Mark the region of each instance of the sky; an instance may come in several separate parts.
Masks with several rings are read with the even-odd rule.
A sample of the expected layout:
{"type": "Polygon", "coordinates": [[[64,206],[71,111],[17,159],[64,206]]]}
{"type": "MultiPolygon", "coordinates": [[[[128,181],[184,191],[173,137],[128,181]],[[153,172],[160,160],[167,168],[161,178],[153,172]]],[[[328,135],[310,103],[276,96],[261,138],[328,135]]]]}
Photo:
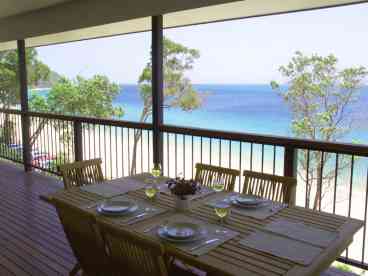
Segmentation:
{"type": "MultiPolygon", "coordinates": [[[[237,20],[171,29],[163,31],[165,36],[188,47],[198,49],[201,55],[196,61],[193,69],[186,74],[194,84],[204,83],[227,84],[268,83],[272,80],[283,82],[278,69],[282,65],[287,64],[296,51],[301,51],[306,54],[316,54],[323,55],[334,54],[339,60],[339,67],[343,67],[360,65],[368,67],[368,31],[367,26],[368,4],[355,5],[329,9],[247,19],[237,20]]],[[[68,77],[73,78],[79,74],[86,77],[90,77],[97,73],[106,75],[112,80],[119,83],[136,83],[143,68],[149,60],[151,33],[147,32],[93,40],[38,47],[39,57],[53,70],[68,77]]]]}

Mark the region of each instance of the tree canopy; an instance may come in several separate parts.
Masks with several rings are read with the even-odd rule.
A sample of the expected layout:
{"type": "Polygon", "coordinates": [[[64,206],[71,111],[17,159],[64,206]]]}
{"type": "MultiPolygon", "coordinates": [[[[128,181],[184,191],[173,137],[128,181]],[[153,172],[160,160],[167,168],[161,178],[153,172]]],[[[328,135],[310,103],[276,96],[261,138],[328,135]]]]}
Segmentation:
{"type": "MultiPolygon", "coordinates": [[[[14,105],[19,104],[20,99],[19,88],[18,59],[17,53],[14,49],[10,51],[6,51],[0,52],[0,103],[7,108],[9,108],[14,105]]],[[[26,58],[27,70],[28,84],[30,87],[35,86],[41,81],[45,81],[48,80],[50,73],[49,67],[39,60],[37,51],[33,48],[27,48],[26,51],[26,58]]]]}
{"type": "MultiPolygon", "coordinates": [[[[293,118],[291,128],[294,135],[301,138],[329,141],[333,142],[339,140],[352,130],[352,126],[354,119],[353,103],[359,99],[360,88],[363,84],[368,73],[366,68],[362,66],[355,66],[339,70],[338,59],[333,55],[325,56],[313,55],[307,56],[297,51],[291,61],[279,69],[283,77],[287,78],[287,90],[282,92],[280,86],[276,81],[271,81],[272,88],[278,91],[290,108],[293,118]]],[[[351,167],[351,159],[346,156],[340,157],[338,167],[329,165],[329,161],[333,158],[332,154],[318,151],[299,150],[298,159],[298,175],[305,181],[306,193],[306,206],[309,207],[312,199],[312,194],[314,190],[314,198],[313,209],[319,209],[323,198],[328,194],[337,172],[351,167]]]]}
{"type": "MultiPolygon", "coordinates": [[[[288,81],[288,87],[286,92],[281,92],[280,94],[291,109],[293,117],[292,128],[293,133],[298,137],[319,140],[335,141],[341,138],[351,130],[353,119],[351,105],[358,100],[359,93],[359,89],[368,73],[366,68],[362,66],[357,66],[339,70],[338,65],[338,60],[333,54],[325,57],[317,55],[307,56],[297,51],[291,61],[287,65],[279,67],[280,72],[288,81]]],[[[270,85],[275,89],[280,89],[279,84],[274,81],[270,85]]]]}
{"type": "MultiPolygon", "coordinates": [[[[194,63],[200,56],[199,51],[195,49],[189,48],[181,44],[164,37],[163,42],[163,62],[164,84],[163,90],[164,98],[164,108],[179,108],[185,111],[191,111],[198,108],[202,105],[202,98],[193,87],[190,80],[186,77],[186,73],[193,68],[194,63]]],[[[140,119],[141,122],[145,122],[152,115],[152,59],[146,65],[141,74],[138,81],[139,87],[139,92],[144,105],[142,111],[140,119]]],[[[133,157],[131,163],[131,173],[135,173],[136,163],[137,145],[141,137],[141,131],[136,131],[134,140],[133,153],[133,157]]]]}
{"type": "Polygon", "coordinates": [[[32,93],[29,103],[32,110],[44,112],[50,112],[71,115],[87,116],[103,118],[118,117],[122,117],[124,113],[121,107],[116,107],[112,104],[114,99],[120,92],[120,86],[112,82],[105,76],[96,75],[89,79],[78,76],[73,80],[63,77],[53,86],[47,96],[45,97],[36,93],[32,93]]]}
{"type": "MultiPolygon", "coordinates": [[[[194,63],[200,56],[198,50],[189,48],[164,37],[163,44],[163,59],[164,81],[164,107],[178,107],[185,111],[189,111],[201,107],[202,100],[200,96],[193,87],[189,79],[185,75],[185,73],[193,68],[194,63]]],[[[140,95],[144,105],[142,112],[141,121],[146,121],[152,112],[152,89],[151,85],[152,79],[152,61],[150,61],[143,70],[139,78],[138,82],[140,90],[140,95]]]]}

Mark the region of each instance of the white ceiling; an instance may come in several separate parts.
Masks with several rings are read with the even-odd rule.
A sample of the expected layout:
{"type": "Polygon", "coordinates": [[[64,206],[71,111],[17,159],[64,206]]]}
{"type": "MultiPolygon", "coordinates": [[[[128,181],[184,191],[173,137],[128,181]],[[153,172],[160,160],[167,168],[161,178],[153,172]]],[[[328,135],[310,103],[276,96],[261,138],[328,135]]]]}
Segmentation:
{"type": "Polygon", "coordinates": [[[70,1],[72,0],[1,0],[0,5],[0,18],[8,17],[11,16],[33,11],[51,6],[64,2],[70,1]]]}
{"type": "Polygon", "coordinates": [[[363,2],[362,0],[232,0],[48,0],[0,0],[0,47],[0,51],[15,48],[17,39],[26,39],[26,46],[31,47],[106,36],[143,31],[151,30],[151,15],[164,14],[164,27],[166,28],[241,18],[320,8],[330,7],[363,2]],[[1,15],[6,13],[26,11],[28,7],[29,12],[12,16],[1,19],[1,15]],[[18,11],[15,7],[3,11],[3,3],[13,6],[18,6],[18,11]],[[39,10],[29,11],[37,7],[46,7],[39,10]],[[56,6],[48,7],[44,6],[53,4],[56,6]],[[28,3],[22,7],[21,2],[28,3]]]}

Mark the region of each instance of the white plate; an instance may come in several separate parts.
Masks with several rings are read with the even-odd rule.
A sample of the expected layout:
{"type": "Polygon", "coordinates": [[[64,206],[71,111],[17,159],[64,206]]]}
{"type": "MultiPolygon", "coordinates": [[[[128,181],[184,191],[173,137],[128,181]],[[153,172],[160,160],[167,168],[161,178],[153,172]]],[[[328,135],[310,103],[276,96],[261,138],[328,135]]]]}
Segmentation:
{"type": "Polygon", "coordinates": [[[251,208],[253,209],[265,206],[267,203],[268,205],[268,201],[262,199],[258,199],[257,203],[249,203],[251,204],[243,203],[239,203],[241,202],[237,200],[237,197],[232,197],[231,199],[230,197],[230,202],[234,205],[241,208],[251,208]]]}
{"type": "Polygon", "coordinates": [[[173,223],[173,225],[164,226],[159,228],[157,232],[158,236],[164,240],[175,243],[189,243],[197,241],[203,239],[207,233],[207,230],[204,228],[195,224],[189,223],[173,223]]]}
{"type": "Polygon", "coordinates": [[[251,196],[243,195],[239,195],[237,196],[233,196],[232,199],[236,201],[238,203],[244,205],[256,205],[264,202],[264,199],[260,198],[261,197],[251,196]]]}
{"type": "Polygon", "coordinates": [[[138,207],[134,202],[126,200],[126,201],[121,200],[117,201],[110,201],[97,206],[97,211],[102,214],[107,215],[121,215],[126,213],[130,213],[135,211],[139,208],[138,207]]]}
{"type": "Polygon", "coordinates": [[[183,222],[183,223],[177,222],[179,223],[173,223],[165,226],[166,235],[171,238],[178,239],[187,239],[191,238],[200,232],[200,226],[196,225],[197,224],[183,222]]]}

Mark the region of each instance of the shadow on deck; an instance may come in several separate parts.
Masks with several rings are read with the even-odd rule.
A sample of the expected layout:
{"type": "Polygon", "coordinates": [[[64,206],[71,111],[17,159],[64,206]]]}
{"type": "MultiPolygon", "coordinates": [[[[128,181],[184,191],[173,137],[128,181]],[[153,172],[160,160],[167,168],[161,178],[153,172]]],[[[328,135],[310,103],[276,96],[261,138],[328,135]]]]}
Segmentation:
{"type": "Polygon", "coordinates": [[[0,275],[68,275],[70,270],[75,263],[75,259],[66,239],[55,210],[52,206],[40,200],[38,196],[53,192],[60,188],[61,183],[54,178],[38,174],[34,172],[30,173],[25,173],[22,168],[10,163],[0,160],[0,244],[1,248],[0,253],[0,275]]]}

